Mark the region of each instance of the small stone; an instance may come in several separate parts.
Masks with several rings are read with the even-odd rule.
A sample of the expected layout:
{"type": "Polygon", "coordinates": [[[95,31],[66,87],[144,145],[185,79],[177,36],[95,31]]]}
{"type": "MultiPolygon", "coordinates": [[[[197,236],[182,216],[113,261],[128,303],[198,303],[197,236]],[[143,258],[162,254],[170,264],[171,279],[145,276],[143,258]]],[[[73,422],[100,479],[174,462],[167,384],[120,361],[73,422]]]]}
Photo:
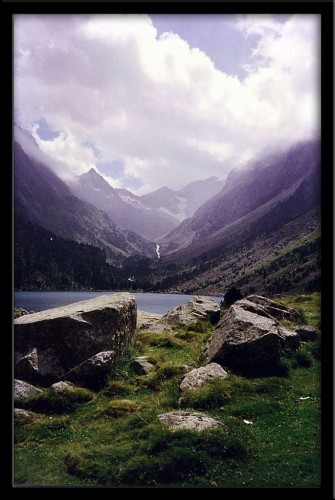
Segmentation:
{"type": "Polygon", "coordinates": [[[56,383],[51,385],[51,389],[55,392],[58,393],[62,393],[75,392],[75,387],[66,382],[62,381],[56,383]]]}
{"type": "Polygon", "coordinates": [[[159,415],[158,419],[172,431],[186,429],[200,431],[207,429],[222,427],[222,423],[217,420],[202,413],[196,412],[191,413],[182,411],[176,411],[159,415]]]}
{"type": "Polygon", "coordinates": [[[215,363],[211,363],[207,365],[193,370],[185,375],[180,385],[180,389],[183,391],[189,389],[197,389],[201,387],[205,384],[213,380],[224,379],[229,375],[219,364],[215,363]]]}
{"type": "Polygon", "coordinates": [[[138,357],[132,361],[131,365],[130,365],[138,375],[145,375],[149,373],[153,368],[154,370],[154,365],[146,360],[147,357],[138,357]]]}
{"type": "Polygon", "coordinates": [[[21,380],[15,379],[14,382],[14,400],[17,401],[24,399],[28,397],[34,396],[38,394],[42,394],[43,391],[30,384],[27,383],[21,380]]]}
{"type": "Polygon", "coordinates": [[[19,424],[23,425],[28,424],[35,422],[38,418],[39,417],[36,413],[25,410],[24,409],[14,408],[14,420],[15,424],[19,424]]]}

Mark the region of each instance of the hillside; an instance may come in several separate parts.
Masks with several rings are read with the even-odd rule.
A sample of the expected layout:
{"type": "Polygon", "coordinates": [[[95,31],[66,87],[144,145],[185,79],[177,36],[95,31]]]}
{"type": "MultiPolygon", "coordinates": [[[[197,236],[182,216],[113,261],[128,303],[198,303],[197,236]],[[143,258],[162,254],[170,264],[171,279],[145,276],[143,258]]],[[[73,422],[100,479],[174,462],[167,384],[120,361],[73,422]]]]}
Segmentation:
{"type": "Polygon", "coordinates": [[[201,253],[210,248],[215,248],[233,238],[239,237],[244,241],[245,237],[253,237],[267,230],[276,228],[317,205],[320,200],[320,146],[318,140],[296,145],[288,151],[268,158],[253,164],[246,169],[231,173],[228,177],[225,187],[219,194],[200,207],[193,217],[183,222],[179,227],[172,231],[161,240],[163,254],[169,254],[180,250],[187,249],[186,253],[180,252],[174,255],[183,258],[189,258],[201,253]]]}
{"type": "Polygon", "coordinates": [[[46,165],[26,154],[19,143],[15,142],[14,147],[14,206],[15,214],[54,233],[56,236],[95,246],[105,250],[109,258],[114,260],[122,256],[134,254],[154,255],[156,246],[133,232],[120,229],[103,211],[97,209],[92,205],[79,199],[73,195],[67,185],[52,171],[46,165]]]}
{"type": "Polygon", "coordinates": [[[270,158],[262,164],[257,164],[247,171],[233,173],[223,190],[199,209],[192,218],[185,221],[162,240],[160,262],[149,263],[140,270],[132,258],[128,260],[129,272],[140,278],[139,283],[151,282],[154,290],[174,292],[223,294],[232,284],[240,286],[244,292],[252,292],[272,294],[297,290],[319,290],[320,284],[320,165],[319,146],[316,141],[294,147],[285,154],[270,158]]]}
{"type": "Polygon", "coordinates": [[[106,262],[106,251],[88,244],[80,243],[62,238],[36,224],[34,224],[16,215],[14,223],[15,230],[14,247],[14,289],[25,290],[63,290],[98,289],[114,289],[121,286],[127,287],[127,278],[123,279],[119,267],[113,266],[106,262]]]}

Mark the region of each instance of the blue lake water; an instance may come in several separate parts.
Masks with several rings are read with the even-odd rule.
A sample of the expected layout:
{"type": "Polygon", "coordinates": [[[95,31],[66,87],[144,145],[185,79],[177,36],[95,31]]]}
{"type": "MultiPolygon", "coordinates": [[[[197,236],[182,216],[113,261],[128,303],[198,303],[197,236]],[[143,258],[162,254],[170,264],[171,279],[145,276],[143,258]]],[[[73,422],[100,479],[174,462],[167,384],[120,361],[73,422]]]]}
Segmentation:
{"type": "MultiPolygon", "coordinates": [[[[14,293],[14,306],[23,308],[27,310],[36,312],[62,306],[103,295],[112,295],[116,293],[103,291],[99,292],[95,291],[19,291],[14,293]]],[[[186,302],[192,297],[192,295],[172,294],[144,293],[137,293],[133,293],[137,302],[138,309],[158,314],[164,314],[169,310],[186,302]]],[[[220,303],[223,297],[209,297],[220,303]]]]}

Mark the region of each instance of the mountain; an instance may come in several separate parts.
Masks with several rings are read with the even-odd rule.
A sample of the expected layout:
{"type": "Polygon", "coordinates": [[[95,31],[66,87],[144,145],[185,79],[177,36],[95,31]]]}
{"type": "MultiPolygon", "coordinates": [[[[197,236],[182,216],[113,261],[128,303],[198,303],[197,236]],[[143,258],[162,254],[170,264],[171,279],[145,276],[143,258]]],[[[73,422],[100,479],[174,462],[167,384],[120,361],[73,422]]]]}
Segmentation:
{"type": "Polygon", "coordinates": [[[252,165],[249,169],[231,172],[223,190],[199,208],[192,218],[186,220],[161,240],[161,257],[159,262],[153,261],[145,272],[137,267],[131,258],[128,263],[128,273],[139,273],[143,282],[150,281],[154,290],[177,293],[223,294],[232,285],[241,287],[243,293],[275,294],[285,291],[309,291],[318,290],[320,286],[320,148],[318,140],[297,145],[284,153],[275,155],[252,165]]]}
{"type": "Polygon", "coordinates": [[[68,181],[69,186],[75,195],[107,213],[112,220],[121,227],[135,232],[149,239],[154,240],[170,231],[186,218],[192,215],[199,206],[223,188],[223,182],[215,177],[193,182],[180,191],[174,191],[166,187],[161,188],[147,195],[137,196],[125,189],[114,189],[94,168],[74,179],[68,181]]]}
{"type": "Polygon", "coordinates": [[[175,191],[167,187],[163,187],[151,193],[141,196],[141,200],[147,207],[161,210],[170,215],[180,222],[187,218],[192,216],[199,207],[218,193],[220,192],[224,185],[224,181],[220,180],[216,177],[210,177],[209,179],[194,181],[178,191],[175,191]]]}
{"type": "Polygon", "coordinates": [[[14,248],[14,288],[21,290],[56,290],[100,289],[116,289],[123,282],[127,286],[127,279],[122,279],[122,273],[119,267],[113,266],[106,262],[106,252],[91,245],[76,242],[72,240],[62,238],[36,224],[31,223],[25,218],[15,214],[14,225],[15,229],[14,248]]]}
{"type": "Polygon", "coordinates": [[[320,197],[320,146],[318,141],[310,141],[296,146],[285,153],[275,155],[261,162],[256,163],[247,169],[231,172],[227,179],[224,189],[213,198],[199,208],[192,218],[185,221],[161,240],[162,252],[166,254],[188,248],[187,254],[200,254],[232,238],[236,241],[236,236],[241,232],[246,237],[247,233],[254,237],[258,234],[272,228],[277,224],[287,222],[317,205],[320,197]]]}
{"type": "Polygon", "coordinates": [[[108,258],[114,260],[119,256],[126,256],[134,254],[155,255],[155,245],[132,232],[121,229],[102,211],[74,196],[67,185],[45,164],[41,162],[42,156],[35,157],[33,139],[26,140],[28,136],[17,133],[17,139],[21,141],[29,155],[23,149],[16,140],[14,144],[14,207],[15,215],[45,229],[62,238],[96,246],[106,251],[108,258]]]}
{"type": "Polygon", "coordinates": [[[177,222],[173,217],[157,209],[150,209],[143,203],[139,197],[126,190],[116,190],[93,168],[87,172],[68,182],[72,192],[81,199],[91,204],[107,213],[111,220],[124,229],[135,231],[142,236],[152,240],[163,234],[167,233],[176,226],[177,222]]]}

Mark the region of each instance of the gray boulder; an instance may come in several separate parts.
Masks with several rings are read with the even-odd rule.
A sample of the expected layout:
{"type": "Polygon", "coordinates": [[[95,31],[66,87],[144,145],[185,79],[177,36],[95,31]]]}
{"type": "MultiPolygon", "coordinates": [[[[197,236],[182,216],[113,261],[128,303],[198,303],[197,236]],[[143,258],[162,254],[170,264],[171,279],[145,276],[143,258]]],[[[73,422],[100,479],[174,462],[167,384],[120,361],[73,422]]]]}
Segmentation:
{"type": "Polygon", "coordinates": [[[134,342],[136,326],[136,303],[134,297],[128,293],[122,293],[109,296],[102,296],[61,307],[22,316],[14,321],[14,340],[15,358],[18,363],[15,367],[15,374],[20,365],[25,367],[25,378],[29,381],[35,380],[36,368],[41,381],[46,385],[56,382],[65,373],[71,370],[98,353],[105,351],[114,351],[114,362],[134,342]],[[28,359],[22,361],[27,355],[28,359]]]}
{"type": "Polygon", "coordinates": [[[143,357],[139,357],[133,360],[130,366],[131,366],[138,375],[145,375],[149,373],[150,371],[154,369],[154,365],[146,360],[149,357],[143,356],[143,357]]]}
{"type": "Polygon", "coordinates": [[[185,375],[181,382],[180,387],[182,391],[189,389],[197,389],[201,387],[205,384],[213,380],[224,379],[229,375],[219,364],[215,363],[211,363],[207,365],[199,368],[194,369],[190,372],[185,375]]]}
{"type": "Polygon", "coordinates": [[[234,303],[223,317],[210,337],[205,350],[208,362],[216,362],[236,373],[246,376],[263,376],[280,374],[280,358],[284,355],[299,347],[300,343],[298,334],[286,328],[265,309],[262,305],[258,305],[246,299],[243,299],[234,303]]]}
{"type": "Polygon", "coordinates": [[[13,386],[14,392],[14,401],[19,401],[28,397],[34,396],[38,394],[42,394],[43,391],[30,384],[27,383],[21,380],[15,379],[14,382],[14,388],[13,386]]]}
{"type": "Polygon", "coordinates": [[[218,323],[220,316],[220,306],[216,301],[207,297],[197,296],[193,296],[188,302],[180,306],[174,308],[169,311],[162,317],[162,321],[171,324],[177,323],[190,325],[201,319],[209,320],[213,324],[218,323]]]}
{"type": "Polygon", "coordinates": [[[263,309],[269,317],[272,317],[278,320],[286,320],[295,322],[299,320],[299,315],[298,311],[292,308],[289,308],[279,303],[265,297],[257,295],[251,295],[246,298],[249,302],[257,304],[259,306],[257,314],[261,314],[260,313],[263,309]]]}
{"type": "Polygon", "coordinates": [[[223,425],[217,420],[202,413],[196,412],[192,412],[176,411],[159,415],[158,419],[172,431],[186,429],[190,430],[201,431],[206,429],[217,428],[223,425]]]}
{"type": "Polygon", "coordinates": [[[63,375],[62,378],[70,381],[77,382],[81,385],[91,388],[99,388],[104,385],[113,365],[115,361],[115,351],[103,351],[93,356],[63,375]]]}
{"type": "Polygon", "coordinates": [[[317,337],[317,331],[312,327],[304,325],[300,325],[294,329],[298,336],[301,341],[311,341],[316,339],[317,337]]]}

